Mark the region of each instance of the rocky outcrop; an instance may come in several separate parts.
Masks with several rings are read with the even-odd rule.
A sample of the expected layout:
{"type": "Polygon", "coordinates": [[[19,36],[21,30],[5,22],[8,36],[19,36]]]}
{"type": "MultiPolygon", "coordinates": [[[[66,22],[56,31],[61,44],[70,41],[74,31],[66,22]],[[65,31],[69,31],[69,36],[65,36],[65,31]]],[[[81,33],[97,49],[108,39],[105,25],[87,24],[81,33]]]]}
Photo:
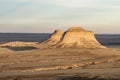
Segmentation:
{"type": "Polygon", "coordinates": [[[64,31],[64,35],[63,32],[59,30],[54,32],[51,36],[50,39],[49,38],[46,42],[45,40],[43,43],[40,44],[47,44],[48,47],[55,48],[70,48],[68,47],[77,48],[106,48],[100,44],[96,39],[94,35],[94,32],[90,31],[88,31],[80,27],[72,27],[69,29],[65,32],[64,31]]]}
{"type": "Polygon", "coordinates": [[[53,33],[52,34],[49,40],[47,41],[50,43],[54,44],[58,43],[61,39],[63,35],[63,31],[61,30],[57,30],[53,33]]]}
{"type": "Polygon", "coordinates": [[[51,35],[49,39],[45,41],[44,41],[41,43],[37,45],[36,46],[36,47],[43,48],[47,48],[51,46],[56,45],[62,38],[64,32],[61,30],[55,30],[51,35]]]}
{"type": "Polygon", "coordinates": [[[36,44],[38,42],[25,42],[17,41],[13,41],[15,42],[10,42],[3,44],[0,45],[0,46],[4,47],[8,46],[6,47],[21,47],[28,46],[32,46],[36,44]]]}

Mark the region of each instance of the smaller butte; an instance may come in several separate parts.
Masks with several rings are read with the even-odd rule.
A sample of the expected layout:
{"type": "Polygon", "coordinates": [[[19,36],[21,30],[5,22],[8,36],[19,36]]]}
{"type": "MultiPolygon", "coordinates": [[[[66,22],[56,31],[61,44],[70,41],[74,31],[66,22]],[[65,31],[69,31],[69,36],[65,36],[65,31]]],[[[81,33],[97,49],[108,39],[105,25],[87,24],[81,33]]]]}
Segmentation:
{"type": "Polygon", "coordinates": [[[48,48],[52,46],[57,44],[61,39],[64,33],[62,30],[55,30],[51,35],[49,39],[45,41],[44,41],[41,43],[36,45],[36,47],[43,48],[48,48]]]}

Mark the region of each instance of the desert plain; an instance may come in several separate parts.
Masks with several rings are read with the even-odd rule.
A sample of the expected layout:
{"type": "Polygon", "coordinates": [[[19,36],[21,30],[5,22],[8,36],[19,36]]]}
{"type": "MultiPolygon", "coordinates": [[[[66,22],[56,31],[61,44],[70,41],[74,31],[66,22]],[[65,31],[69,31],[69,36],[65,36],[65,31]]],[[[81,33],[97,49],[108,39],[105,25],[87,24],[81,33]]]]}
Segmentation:
{"type": "Polygon", "coordinates": [[[0,48],[0,80],[120,80],[120,48],[116,49],[111,48],[103,49],[75,49],[71,48],[67,49],[39,49],[24,51],[15,51],[5,48],[0,48]]]}
{"type": "Polygon", "coordinates": [[[56,45],[56,41],[62,40],[58,38],[61,37],[61,33],[54,31],[56,32],[52,34],[51,38],[47,40],[42,43],[32,42],[12,42],[4,44],[1,44],[0,49],[0,80],[120,80],[120,47],[106,47],[98,43],[94,37],[93,33],[89,31],[90,35],[86,33],[89,32],[79,28],[72,28],[65,32],[63,41],[59,42],[58,41],[56,45]],[[81,40],[78,40],[78,37],[73,35],[73,34],[77,34],[75,32],[79,33],[80,31],[83,37],[79,36],[81,40]],[[71,36],[66,38],[67,34],[68,32],[71,36]],[[75,41],[81,41],[80,42],[74,43],[73,42],[75,41]],[[68,43],[70,42],[71,44],[68,43]]]}

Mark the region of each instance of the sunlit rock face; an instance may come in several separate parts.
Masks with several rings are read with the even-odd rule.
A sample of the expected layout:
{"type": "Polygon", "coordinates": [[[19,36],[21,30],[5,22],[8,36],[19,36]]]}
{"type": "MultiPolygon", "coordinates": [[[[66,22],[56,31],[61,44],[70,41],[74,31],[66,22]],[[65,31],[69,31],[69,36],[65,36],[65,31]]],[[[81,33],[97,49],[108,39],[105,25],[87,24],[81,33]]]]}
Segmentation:
{"type": "Polygon", "coordinates": [[[52,34],[49,40],[49,41],[54,43],[54,44],[58,43],[61,39],[63,35],[64,32],[61,30],[57,30],[53,33],[52,34]]]}
{"type": "Polygon", "coordinates": [[[48,40],[44,41],[41,43],[37,45],[37,47],[44,48],[48,48],[52,46],[57,44],[62,38],[64,32],[61,30],[57,30],[53,32],[48,40]]]}
{"type": "Polygon", "coordinates": [[[96,39],[93,32],[92,31],[88,31],[83,29],[80,27],[72,27],[66,31],[62,37],[61,41],[54,46],[55,47],[66,48],[70,47],[77,48],[106,48],[100,44],[96,39]]]}

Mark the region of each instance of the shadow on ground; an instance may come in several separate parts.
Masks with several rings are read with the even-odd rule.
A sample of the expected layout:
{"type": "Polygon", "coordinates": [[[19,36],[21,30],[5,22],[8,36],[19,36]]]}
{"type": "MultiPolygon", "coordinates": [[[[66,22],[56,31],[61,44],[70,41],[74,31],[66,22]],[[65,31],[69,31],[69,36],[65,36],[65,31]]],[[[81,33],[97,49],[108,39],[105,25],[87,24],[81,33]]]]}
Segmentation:
{"type": "Polygon", "coordinates": [[[30,50],[39,49],[33,46],[28,46],[20,47],[16,47],[6,46],[1,48],[7,48],[14,51],[21,51],[30,50]]]}

